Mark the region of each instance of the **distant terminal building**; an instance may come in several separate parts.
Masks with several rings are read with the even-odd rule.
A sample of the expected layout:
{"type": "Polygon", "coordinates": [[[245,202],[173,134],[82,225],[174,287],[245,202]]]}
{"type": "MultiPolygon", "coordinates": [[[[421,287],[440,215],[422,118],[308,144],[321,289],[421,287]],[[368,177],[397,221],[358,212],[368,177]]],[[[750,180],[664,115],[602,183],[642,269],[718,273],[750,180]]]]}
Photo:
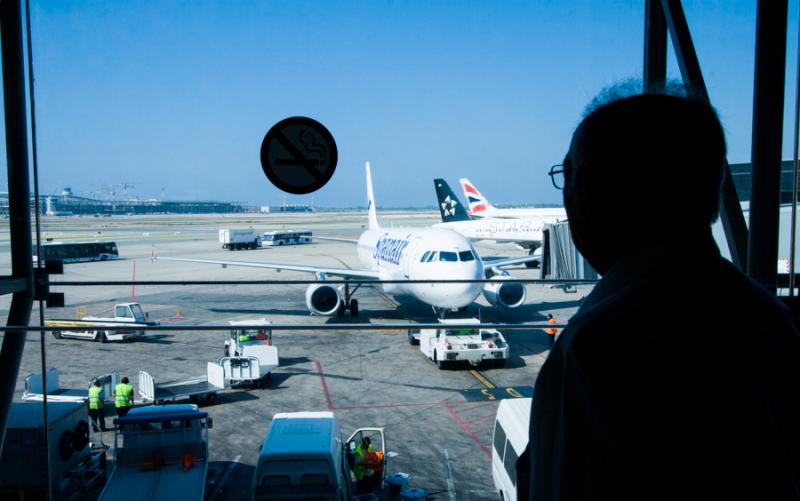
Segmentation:
{"type": "Polygon", "coordinates": [[[264,208],[262,207],[262,212],[294,213],[313,213],[314,209],[312,205],[298,204],[284,204],[279,206],[272,206],[266,207],[266,211],[263,210],[264,208]]]}
{"type": "MultiPolygon", "coordinates": [[[[241,203],[216,201],[174,201],[153,199],[145,200],[101,200],[73,195],[71,188],[65,188],[60,195],[39,195],[39,206],[42,214],[67,216],[72,215],[130,215],[153,214],[221,214],[250,212],[251,208],[241,203]]],[[[0,193],[0,214],[8,214],[8,193],[0,193]]],[[[33,209],[33,196],[30,205],[33,209]]]]}
{"type": "MultiPolygon", "coordinates": [[[[750,201],[752,186],[751,163],[741,163],[739,164],[730,164],[731,173],[737,193],[740,202],[745,201],[750,201]]],[[[784,160],[781,165],[780,198],[780,204],[792,203],[793,175],[793,160],[784,160]]]]}

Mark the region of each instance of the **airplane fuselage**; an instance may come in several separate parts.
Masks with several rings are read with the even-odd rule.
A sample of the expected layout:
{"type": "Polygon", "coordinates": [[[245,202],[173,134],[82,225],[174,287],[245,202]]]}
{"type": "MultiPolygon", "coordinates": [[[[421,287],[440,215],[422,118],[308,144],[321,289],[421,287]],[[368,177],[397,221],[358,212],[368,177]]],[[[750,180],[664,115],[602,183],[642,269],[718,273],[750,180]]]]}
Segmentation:
{"type": "Polygon", "coordinates": [[[543,229],[545,224],[552,224],[562,219],[556,216],[544,216],[542,217],[514,218],[487,218],[464,221],[454,221],[435,224],[434,228],[450,229],[457,232],[467,238],[474,240],[493,240],[497,242],[515,242],[526,248],[534,248],[539,246],[543,238],[543,229]]]}
{"type": "MultiPolygon", "coordinates": [[[[462,279],[469,280],[484,278],[483,264],[473,246],[465,237],[449,229],[382,228],[366,230],[360,237],[358,243],[358,256],[365,267],[379,272],[381,280],[419,280],[462,279]]],[[[381,285],[385,293],[395,295],[410,295],[437,308],[448,309],[460,308],[471,304],[484,289],[481,283],[398,283],[381,285]]]]}

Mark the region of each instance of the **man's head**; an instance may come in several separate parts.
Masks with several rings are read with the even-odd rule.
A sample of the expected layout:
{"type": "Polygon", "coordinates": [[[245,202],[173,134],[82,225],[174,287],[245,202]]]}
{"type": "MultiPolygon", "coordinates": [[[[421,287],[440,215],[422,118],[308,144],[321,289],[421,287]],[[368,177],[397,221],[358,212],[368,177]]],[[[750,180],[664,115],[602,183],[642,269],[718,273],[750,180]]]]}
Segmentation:
{"type": "Polygon", "coordinates": [[[100,381],[95,379],[93,382],[93,385],[97,387],[100,387],[101,386],[100,381]]]}
{"type": "Polygon", "coordinates": [[[370,438],[365,436],[365,437],[362,438],[362,446],[366,448],[367,448],[371,445],[371,441],[370,438]]]}
{"type": "Polygon", "coordinates": [[[718,215],[719,191],[726,151],[723,129],[713,108],[701,99],[662,94],[637,94],[600,104],[588,113],[575,131],[564,163],[565,175],[564,202],[576,246],[598,272],[605,273],[621,257],[646,242],[706,231],[718,215]]]}
{"type": "Polygon", "coordinates": [[[123,384],[127,384],[129,383],[129,379],[127,377],[123,377],[121,380],[121,381],[123,384]]]}

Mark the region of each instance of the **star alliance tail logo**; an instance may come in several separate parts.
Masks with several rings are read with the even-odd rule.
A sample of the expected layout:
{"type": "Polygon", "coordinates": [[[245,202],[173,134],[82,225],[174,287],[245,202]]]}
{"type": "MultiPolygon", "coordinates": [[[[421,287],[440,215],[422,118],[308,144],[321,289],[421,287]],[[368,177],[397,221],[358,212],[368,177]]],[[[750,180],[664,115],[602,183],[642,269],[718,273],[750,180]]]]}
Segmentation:
{"type": "Polygon", "coordinates": [[[441,204],[442,211],[445,216],[453,216],[455,213],[455,208],[459,203],[448,195],[441,204]]]}

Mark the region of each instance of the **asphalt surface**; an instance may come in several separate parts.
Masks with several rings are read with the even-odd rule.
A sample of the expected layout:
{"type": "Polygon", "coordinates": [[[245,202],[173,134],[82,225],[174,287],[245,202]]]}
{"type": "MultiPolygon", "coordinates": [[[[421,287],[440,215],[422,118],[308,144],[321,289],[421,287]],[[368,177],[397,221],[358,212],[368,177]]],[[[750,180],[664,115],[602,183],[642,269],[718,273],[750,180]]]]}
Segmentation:
{"type": "MultiPolygon", "coordinates": [[[[273,340],[280,353],[280,364],[262,389],[229,389],[219,394],[217,404],[203,408],[213,417],[206,499],[247,499],[259,448],[275,412],[333,410],[345,435],[360,427],[385,427],[388,471],[410,473],[409,485],[429,490],[429,499],[497,499],[490,468],[491,439],[499,399],[530,395],[538,372],[548,353],[546,334],[540,330],[506,332],[512,355],[505,367],[462,367],[440,370],[408,342],[405,330],[382,328],[371,331],[275,331],[273,340]]],[[[179,216],[92,218],[44,218],[44,237],[55,241],[112,240],[119,244],[120,261],[67,264],[61,280],[205,280],[312,279],[309,274],[153,260],[154,255],[281,262],[360,267],[352,243],[323,241],[307,245],[231,252],[221,249],[216,237],[218,228],[253,226],[260,230],[295,228],[314,230],[316,235],[356,238],[367,218],[360,213],[320,213],[311,215],[179,216]]],[[[166,325],[204,325],[265,317],[274,323],[321,324],[337,320],[309,315],[304,302],[304,286],[297,285],[127,286],[52,287],[66,294],[66,308],[46,309],[45,318],[74,318],[79,309],[93,315],[110,315],[115,303],[136,300],[152,318],[166,325]]],[[[115,369],[136,383],[138,371],[146,370],[160,382],[204,375],[207,362],[220,360],[227,331],[169,331],[148,334],[144,339],[128,343],[101,343],[45,336],[47,367],[59,369],[62,387],[85,388],[90,378],[115,369]]],[[[561,324],[574,313],[588,288],[570,294],[541,285],[529,285],[526,304],[514,310],[492,309],[482,297],[468,312],[488,322],[541,322],[552,312],[561,324]]],[[[372,288],[361,288],[356,294],[361,311],[358,318],[345,317],[344,321],[384,324],[435,320],[430,307],[413,299],[387,296],[372,288]]],[[[17,386],[19,400],[26,375],[41,372],[40,335],[29,333],[17,386]]],[[[431,213],[393,213],[380,216],[383,225],[427,225],[437,221],[431,213]]],[[[522,255],[519,250],[478,246],[481,256],[522,255]]],[[[9,268],[7,240],[0,239],[0,271],[9,268]]],[[[538,270],[519,268],[511,272],[517,278],[538,278],[538,270]]],[[[0,313],[7,313],[8,297],[0,298],[0,313]]],[[[112,443],[112,433],[105,433],[102,440],[112,443]]],[[[38,322],[38,308],[34,308],[33,323],[38,322]]]]}

